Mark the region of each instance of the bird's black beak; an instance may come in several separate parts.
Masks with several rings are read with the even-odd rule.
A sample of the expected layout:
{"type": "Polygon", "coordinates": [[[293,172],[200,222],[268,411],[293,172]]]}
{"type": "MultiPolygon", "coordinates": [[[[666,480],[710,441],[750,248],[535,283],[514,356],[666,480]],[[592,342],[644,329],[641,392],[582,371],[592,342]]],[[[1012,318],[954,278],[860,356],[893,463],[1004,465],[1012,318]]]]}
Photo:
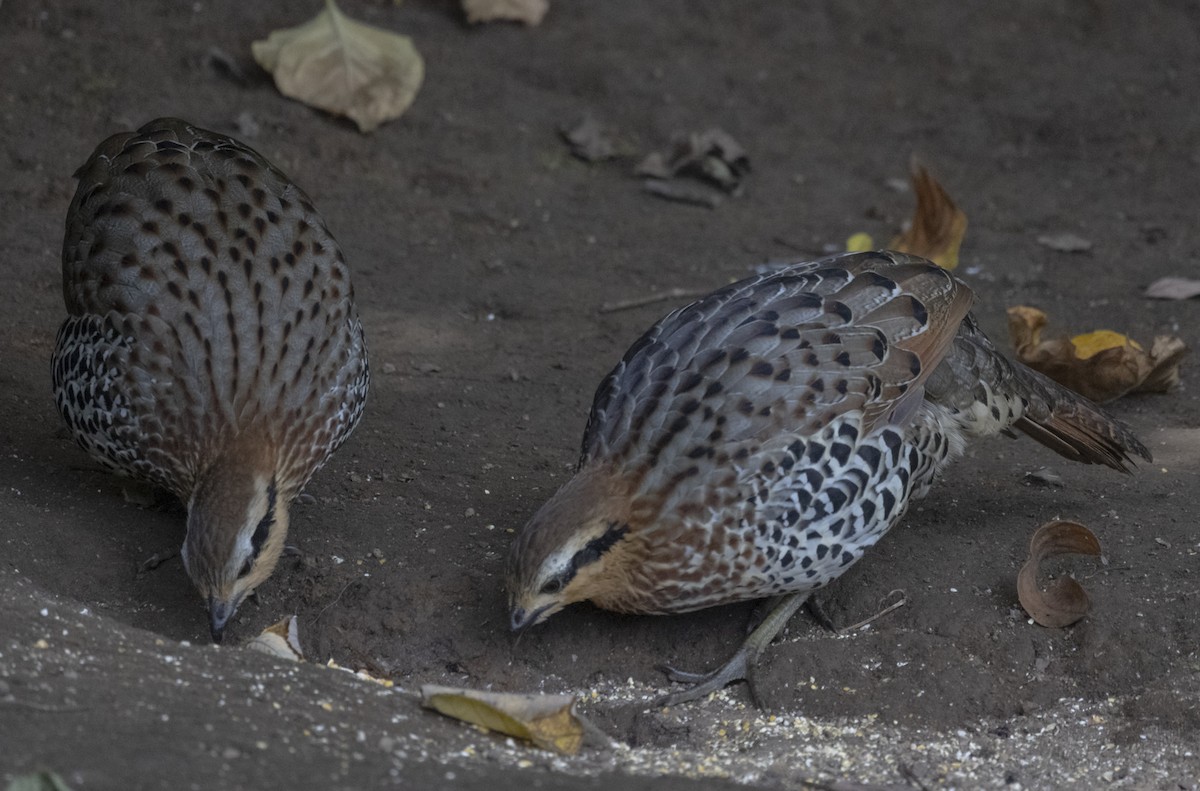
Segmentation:
{"type": "Polygon", "coordinates": [[[538,622],[541,616],[551,605],[546,605],[537,609],[531,611],[527,611],[520,607],[513,607],[510,613],[510,627],[513,632],[522,633],[529,628],[538,622]]]}
{"type": "Polygon", "coordinates": [[[210,595],[208,602],[210,621],[210,629],[213,642],[217,644],[221,644],[225,627],[236,611],[236,605],[210,595]]]}

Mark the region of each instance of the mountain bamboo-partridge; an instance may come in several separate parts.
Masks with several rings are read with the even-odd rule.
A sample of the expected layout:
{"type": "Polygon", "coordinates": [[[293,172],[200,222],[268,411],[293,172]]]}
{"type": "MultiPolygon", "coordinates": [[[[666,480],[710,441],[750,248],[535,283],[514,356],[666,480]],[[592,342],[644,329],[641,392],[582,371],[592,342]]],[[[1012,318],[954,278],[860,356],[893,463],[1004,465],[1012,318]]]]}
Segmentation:
{"type": "Polygon", "coordinates": [[[68,211],[63,252],[63,288],[68,317],[59,331],[53,358],[53,385],[57,405],[77,443],[106,468],[169,490],[187,506],[187,531],[181,555],[187,572],[208,605],[212,638],[217,641],[243,598],[272,574],[284,546],[290,505],[310,478],[351,433],[361,417],[369,385],[366,350],[348,270],[340,250],[305,193],[258,153],[230,138],[175,119],[157,119],[133,133],[116,134],[103,142],[77,174],[80,184],[68,211]]]}
{"type": "Polygon", "coordinates": [[[785,597],[726,665],[708,675],[668,671],[673,680],[695,683],[666,701],[688,701],[748,675],[755,658],[812,592],[838,578],[900,519],[912,499],[924,496],[944,465],[962,453],[967,439],[1018,429],[1070,459],[1124,470],[1132,455],[1150,456],[1129,429],[1078,395],[999,353],[969,315],[973,293],[951,273],[921,258],[888,252],[843,255],[796,265],[734,283],[668,315],[642,336],[600,385],[590,413],[577,472],[520,530],[510,550],[507,578],[513,630],[525,629],[579,600],[626,613],[674,613],[759,597],[785,597]]]}

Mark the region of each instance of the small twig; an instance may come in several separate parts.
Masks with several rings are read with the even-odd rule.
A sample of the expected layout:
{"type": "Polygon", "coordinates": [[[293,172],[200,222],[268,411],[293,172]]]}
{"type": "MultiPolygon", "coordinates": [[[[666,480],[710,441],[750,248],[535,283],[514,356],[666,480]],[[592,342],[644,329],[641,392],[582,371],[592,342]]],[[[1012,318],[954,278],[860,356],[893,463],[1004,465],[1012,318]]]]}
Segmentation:
{"type": "Polygon", "coordinates": [[[355,580],[351,580],[344,586],[335,599],[323,608],[313,620],[314,624],[319,621],[322,616],[331,608],[338,603],[347,590],[357,581],[355,580]]]}
{"type": "Polygon", "coordinates": [[[71,706],[58,706],[18,700],[12,697],[0,698],[0,703],[46,713],[71,713],[85,711],[85,707],[71,706]]]}
{"type": "Polygon", "coordinates": [[[137,576],[141,576],[157,568],[167,561],[179,555],[179,548],[172,548],[155,554],[141,563],[137,569],[137,576]]]}
{"type": "Polygon", "coordinates": [[[598,311],[603,314],[620,311],[644,306],[672,299],[699,296],[707,292],[699,290],[674,287],[663,292],[659,292],[642,297],[602,304],[598,311]]]}
{"type": "Polygon", "coordinates": [[[902,590],[898,589],[889,592],[887,599],[898,593],[899,593],[901,598],[895,602],[867,618],[859,622],[836,631],[840,635],[845,635],[871,623],[885,615],[904,606],[907,602],[906,593],[902,590]]]}

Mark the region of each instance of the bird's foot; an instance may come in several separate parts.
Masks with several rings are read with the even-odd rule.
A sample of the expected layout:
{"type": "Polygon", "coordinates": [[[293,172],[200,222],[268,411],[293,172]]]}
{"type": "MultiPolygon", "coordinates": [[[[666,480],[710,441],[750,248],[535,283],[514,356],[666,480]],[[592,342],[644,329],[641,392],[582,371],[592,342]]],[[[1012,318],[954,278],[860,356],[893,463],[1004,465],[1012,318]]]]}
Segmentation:
{"type": "Polygon", "coordinates": [[[664,664],[660,668],[672,682],[691,684],[688,688],[661,698],[657,703],[661,706],[671,706],[699,699],[722,689],[729,684],[738,681],[745,680],[749,685],[752,697],[758,706],[759,701],[754,682],[752,670],[761,650],[749,646],[748,640],[739,649],[723,666],[706,673],[697,673],[685,671],[664,664]]]}
{"type": "Polygon", "coordinates": [[[671,681],[693,684],[688,688],[662,698],[658,704],[668,706],[698,699],[718,690],[735,681],[744,680],[748,682],[754,703],[761,709],[762,705],[753,680],[752,670],[762,652],[782,629],[795,612],[809,599],[810,592],[792,594],[782,597],[768,615],[745,640],[734,655],[721,667],[708,673],[690,673],[666,666],[661,667],[671,681]]]}

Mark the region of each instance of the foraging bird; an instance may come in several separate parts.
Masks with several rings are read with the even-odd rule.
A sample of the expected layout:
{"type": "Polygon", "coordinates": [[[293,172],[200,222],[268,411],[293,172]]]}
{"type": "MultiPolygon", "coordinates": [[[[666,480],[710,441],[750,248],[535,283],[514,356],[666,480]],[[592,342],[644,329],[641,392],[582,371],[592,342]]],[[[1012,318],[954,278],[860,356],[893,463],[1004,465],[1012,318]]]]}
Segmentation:
{"type": "Polygon", "coordinates": [[[67,216],[63,255],[63,292],[69,316],[59,330],[52,362],[55,400],[76,441],[97,461],[113,471],[163,487],[187,505],[187,531],[181,554],[188,574],[209,607],[211,635],[217,643],[242,599],[270,576],[285,545],[289,507],[309,479],[351,433],[361,417],[369,385],[367,355],[348,270],[340,249],[306,195],[263,157],[234,139],[165,117],[104,141],[78,173],[79,184],[67,216]]]}
{"type": "Polygon", "coordinates": [[[1070,459],[1125,470],[1131,456],[1151,457],[1129,429],[1080,396],[999,353],[970,316],[972,293],[964,283],[939,266],[914,256],[885,252],[842,255],[792,266],[734,283],[664,317],[638,340],[598,388],[586,428],[578,471],[520,530],[511,547],[507,573],[512,628],[519,631],[542,621],[572,603],[589,600],[600,607],[625,613],[674,613],[760,597],[785,597],[726,665],[706,675],[667,670],[672,679],[695,685],[666,699],[669,704],[694,699],[748,675],[755,659],[811,592],[837,579],[900,519],[912,499],[924,496],[944,465],[961,454],[968,439],[1018,429],[1070,459]]]}

